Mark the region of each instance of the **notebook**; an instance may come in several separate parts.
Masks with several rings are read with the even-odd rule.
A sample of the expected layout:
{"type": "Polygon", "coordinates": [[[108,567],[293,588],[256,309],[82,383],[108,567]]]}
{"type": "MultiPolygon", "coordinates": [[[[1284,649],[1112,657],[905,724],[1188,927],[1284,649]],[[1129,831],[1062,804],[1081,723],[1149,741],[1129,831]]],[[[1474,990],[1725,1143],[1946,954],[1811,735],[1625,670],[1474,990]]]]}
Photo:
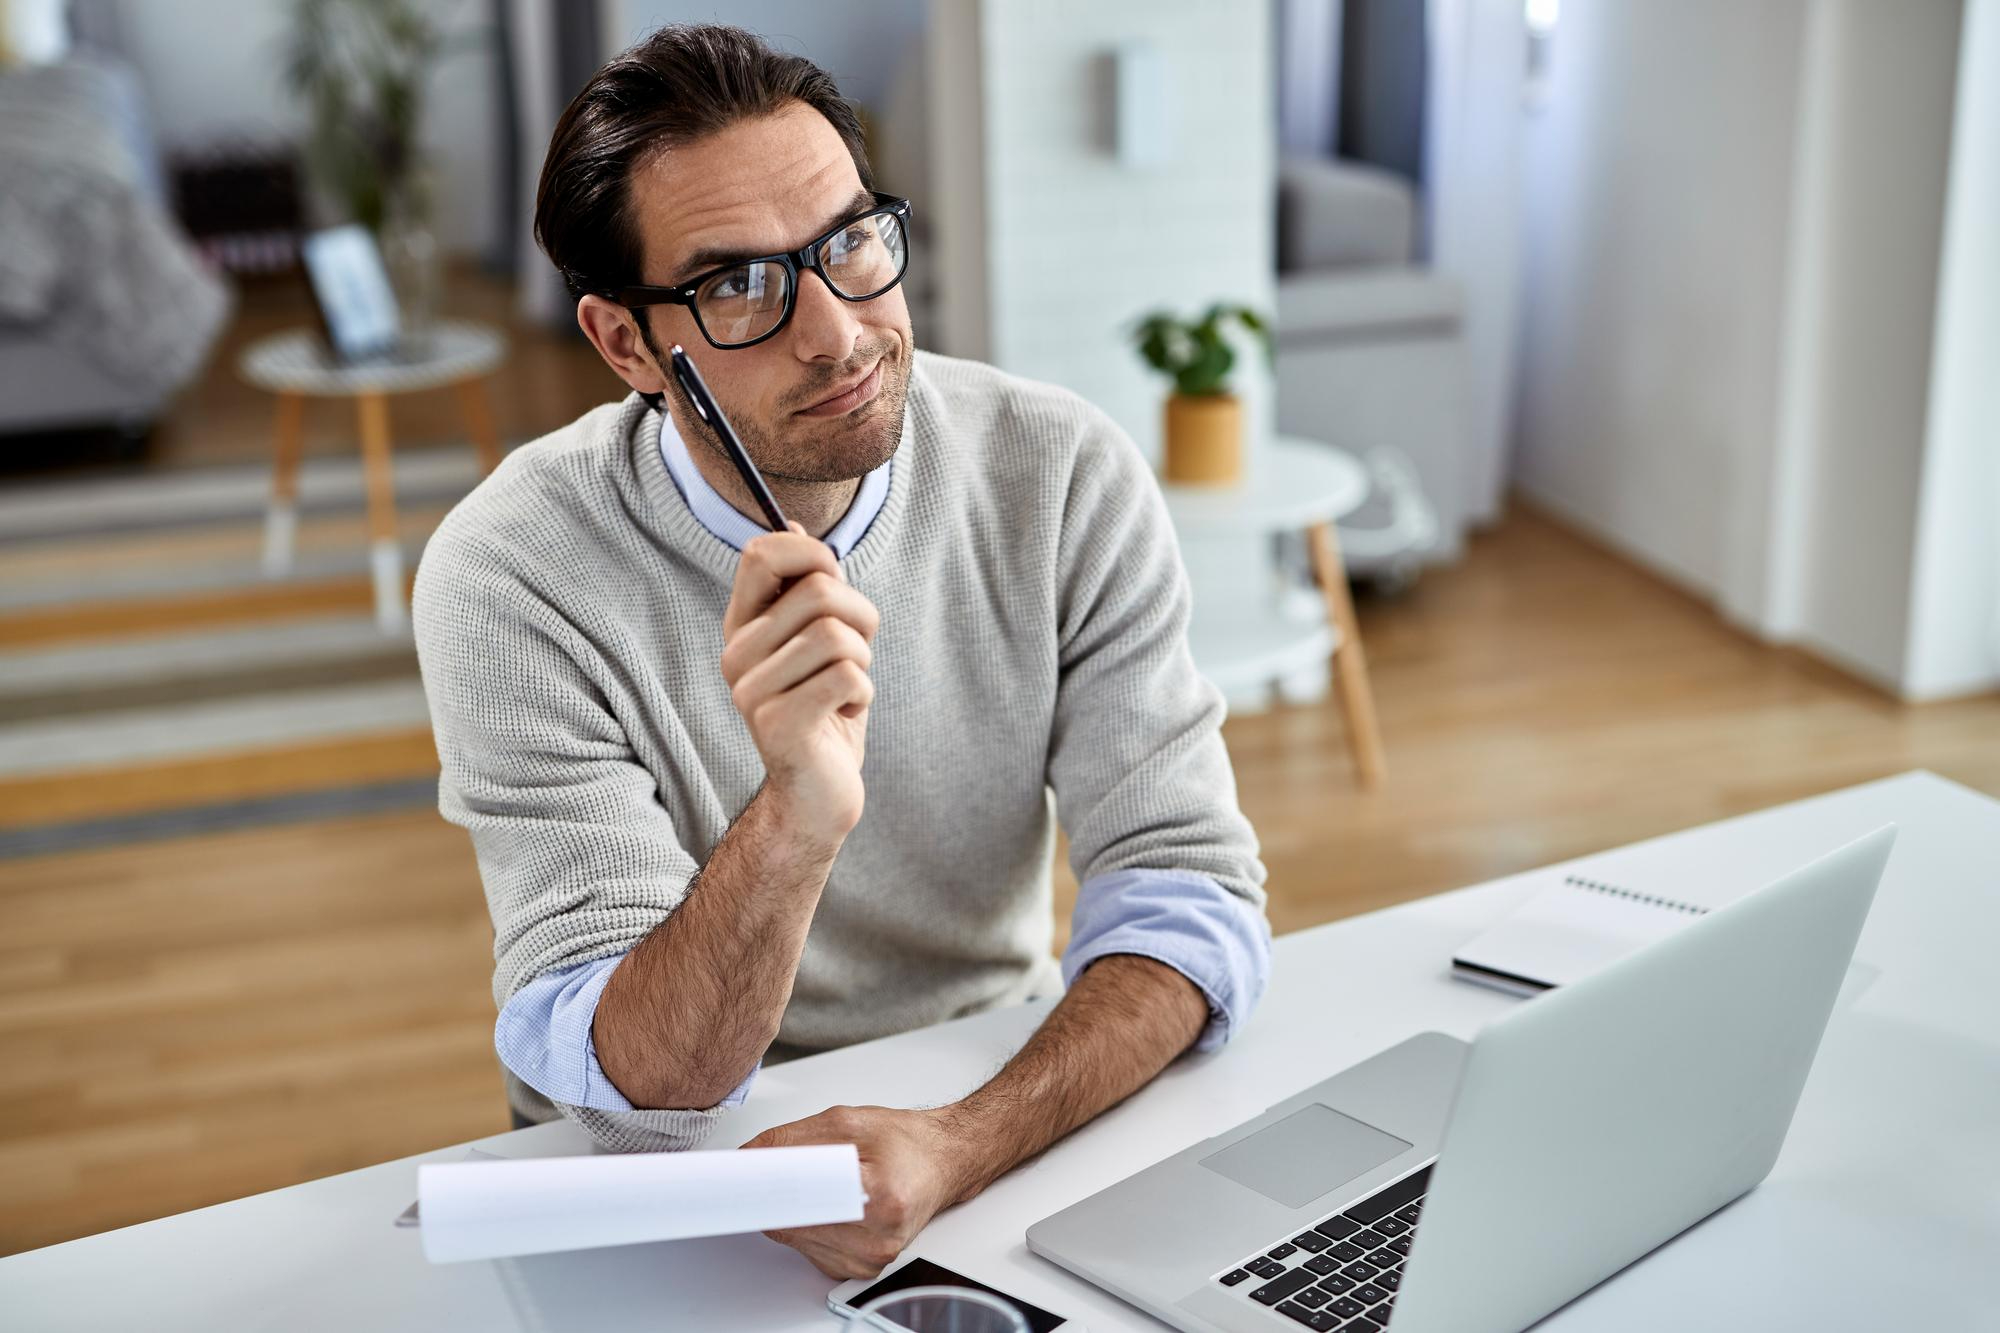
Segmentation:
{"type": "Polygon", "coordinates": [[[1453,973],[1460,979],[1521,995],[1533,995],[1576,980],[1647,945],[1704,914],[1709,908],[1582,875],[1568,874],[1530,898],[1518,910],[1461,948],[1452,960],[1453,973]]]}

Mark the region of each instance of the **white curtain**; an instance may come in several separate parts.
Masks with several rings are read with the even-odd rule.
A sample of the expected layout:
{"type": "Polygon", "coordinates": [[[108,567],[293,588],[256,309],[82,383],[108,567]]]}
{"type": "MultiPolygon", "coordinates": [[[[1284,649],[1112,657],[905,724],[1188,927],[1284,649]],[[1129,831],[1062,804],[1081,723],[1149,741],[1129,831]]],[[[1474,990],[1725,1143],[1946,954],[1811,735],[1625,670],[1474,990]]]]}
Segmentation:
{"type": "Polygon", "coordinates": [[[1342,13],[1342,0],[1278,0],[1277,23],[1278,112],[1280,152],[1287,155],[1333,157],[1336,153],[1342,13]]]}
{"type": "Polygon", "coordinates": [[[1428,0],[1430,54],[1426,112],[1426,198],[1431,264],[1464,284],[1471,470],[1467,492],[1475,523],[1496,518],[1507,484],[1520,296],[1522,125],[1528,38],[1522,0],[1428,0]]]}
{"type": "Polygon", "coordinates": [[[515,250],[519,310],[524,317],[554,326],[572,322],[574,307],[558,274],[533,241],[532,228],[536,190],[550,135],[568,102],[608,55],[602,48],[598,0],[503,0],[511,53],[512,93],[517,127],[516,202],[520,241],[515,250]]]}

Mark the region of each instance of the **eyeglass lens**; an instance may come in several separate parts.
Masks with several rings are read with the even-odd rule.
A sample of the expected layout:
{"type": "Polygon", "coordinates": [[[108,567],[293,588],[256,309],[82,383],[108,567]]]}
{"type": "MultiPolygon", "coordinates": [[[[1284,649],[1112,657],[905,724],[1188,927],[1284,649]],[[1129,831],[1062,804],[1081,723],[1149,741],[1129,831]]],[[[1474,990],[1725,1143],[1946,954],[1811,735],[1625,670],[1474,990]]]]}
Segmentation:
{"type": "MultiPolygon", "coordinates": [[[[696,292],[696,313],[706,334],[713,341],[723,345],[748,342],[771,332],[782,319],[790,297],[791,273],[783,263],[762,261],[716,274],[696,292]]],[[[859,218],[820,244],[816,256],[831,286],[849,300],[866,300],[887,290],[900,279],[907,261],[907,244],[901,217],[890,211],[859,218]]]]}

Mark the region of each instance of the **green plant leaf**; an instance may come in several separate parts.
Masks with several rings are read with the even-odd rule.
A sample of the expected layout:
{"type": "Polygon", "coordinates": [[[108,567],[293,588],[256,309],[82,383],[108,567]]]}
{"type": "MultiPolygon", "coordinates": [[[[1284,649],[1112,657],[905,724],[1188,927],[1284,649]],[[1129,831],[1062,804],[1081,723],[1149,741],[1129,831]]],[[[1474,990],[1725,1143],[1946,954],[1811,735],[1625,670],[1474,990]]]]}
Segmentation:
{"type": "Polygon", "coordinates": [[[1179,392],[1194,395],[1214,394],[1222,391],[1224,380],[1234,360],[1234,355],[1214,325],[1204,321],[1191,330],[1197,353],[1178,373],[1176,387],[1179,392]]]}
{"type": "Polygon", "coordinates": [[[1130,330],[1140,354],[1150,367],[1174,377],[1176,392],[1194,395],[1226,393],[1228,376],[1235,364],[1236,354],[1222,333],[1223,324],[1233,318],[1261,343],[1267,364],[1274,365],[1274,348],[1268,319],[1248,307],[1217,301],[1191,322],[1163,310],[1152,311],[1135,322],[1130,330]]]}

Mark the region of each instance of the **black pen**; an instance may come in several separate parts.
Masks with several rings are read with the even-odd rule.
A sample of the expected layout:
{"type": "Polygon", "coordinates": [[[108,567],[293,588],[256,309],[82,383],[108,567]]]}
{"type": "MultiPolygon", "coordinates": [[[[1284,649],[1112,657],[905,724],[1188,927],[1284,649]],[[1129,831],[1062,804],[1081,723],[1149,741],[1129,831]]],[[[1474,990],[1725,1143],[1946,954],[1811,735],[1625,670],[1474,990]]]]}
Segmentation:
{"type": "Polygon", "coordinates": [[[670,354],[671,368],[697,415],[716,432],[743,480],[761,508],[771,529],[775,532],[789,531],[789,525],[766,483],[681,345],[673,344],[670,354]]]}

